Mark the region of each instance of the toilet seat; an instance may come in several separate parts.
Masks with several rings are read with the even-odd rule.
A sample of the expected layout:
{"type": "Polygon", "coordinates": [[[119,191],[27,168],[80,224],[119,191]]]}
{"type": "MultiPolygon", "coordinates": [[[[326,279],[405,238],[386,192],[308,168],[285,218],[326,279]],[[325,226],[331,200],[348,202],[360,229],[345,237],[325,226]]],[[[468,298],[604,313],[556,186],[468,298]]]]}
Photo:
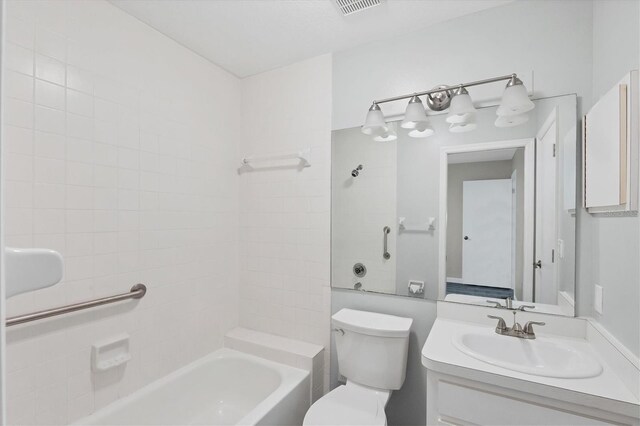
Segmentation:
{"type": "Polygon", "coordinates": [[[370,392],[348,386],[340,386],[315,402],[306,413],[303,423],[306,426],[334,425],[361,425],[386,426],[386,417],[383,404],[375,393],[370,392]]]}

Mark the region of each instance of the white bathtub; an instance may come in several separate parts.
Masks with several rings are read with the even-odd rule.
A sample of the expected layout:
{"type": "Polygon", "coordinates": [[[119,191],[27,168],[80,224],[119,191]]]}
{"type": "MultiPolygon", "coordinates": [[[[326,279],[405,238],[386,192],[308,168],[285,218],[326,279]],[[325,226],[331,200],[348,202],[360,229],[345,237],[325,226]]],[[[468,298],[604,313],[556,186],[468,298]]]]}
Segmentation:
{"type": "Polygon", "coordinates": [[[300,425],[310,404],[310,380],[308,372],[233,350],[223,348],[157,381],[77,422],[83,425],[300,425]]]}

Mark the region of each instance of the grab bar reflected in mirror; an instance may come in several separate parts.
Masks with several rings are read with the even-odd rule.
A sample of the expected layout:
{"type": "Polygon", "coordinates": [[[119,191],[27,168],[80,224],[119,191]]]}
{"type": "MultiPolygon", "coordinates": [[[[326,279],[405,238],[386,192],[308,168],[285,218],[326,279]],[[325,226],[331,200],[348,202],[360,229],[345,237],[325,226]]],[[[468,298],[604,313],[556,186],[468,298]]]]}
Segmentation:
{"type": "Polygon", "coordinates": [[[386,259],[390,259],[390,253],[388,252],[387,245],[387,237],[390,232],[390,227],[386,226],[383,229],[383,258],[386,259]]]}

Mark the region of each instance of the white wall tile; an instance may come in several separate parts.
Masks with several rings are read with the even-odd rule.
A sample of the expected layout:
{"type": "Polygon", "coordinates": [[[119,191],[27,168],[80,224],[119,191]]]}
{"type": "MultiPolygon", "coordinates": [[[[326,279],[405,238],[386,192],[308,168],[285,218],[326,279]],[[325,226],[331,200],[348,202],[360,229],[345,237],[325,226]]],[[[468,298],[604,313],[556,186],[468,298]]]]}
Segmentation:
{"type": "Polygon", "coordinates": [[[5,43],[5,65],[6,69],[20,72],[30,76],[34,75],[34,54],[33,50],[28,49],[10,42],[5,43]]]}
{"type": "MultiPolygon", "coordinates": [[[[280,69],[248,78],[243,81],[243,120],[252,120],[253,125],[244,128],[240,156],[274,154],[313,148],[314,154],[311,167],[300,170],[294,164],[288,168],[271,167],[258,172],[242,173],[240,183],[240,321],[242,326],[301,340],[329,347],[329,299],[323,296],[323,288],[329,287],[329,221],[331,126],[330,94],[331,90],[331,56],[322,56],[280,69]],[[297,116],[302,118],[315,117],[318,134],[313,143],[306,137],[309,127],[303,119],[282,120],[282,117],[297,116]],[[271,103],[268,108],[254,102],[256,92],[271,103]],[[316,101],[308,103],[295,94],[304,93],[316,101]]],[[[285,162],[265,166],[291,165],[285,162]]]]}
{"type": "Polygon", "coordinates": [[[65,110],[65,90],[63,86],[58,85],[42,80],[36,79],[35,84],[35,96],[36,104],[55,109],[61,110],[65,110]]]}
{"type": "Polygon", "coordinates": [[[33,102],[34,98],[33,79],[28,75],[9,70],[7,70],[5,74],[5,84],[6,96],[28,102],[33,102]]]}
{"type": "Polygon", "coordinates": [[[5,90],[4,165],[6,196],[5,220],[6,242],[20,246],[40,245],[59,250],[65,258],[64,282],[50,288],[11,298],[6,305],[10,315],[122,292],[141,280],[149,286],[149,295],[125,311],[116,309],[77,315],[60,322],[44,321],[8,331],[8,416],[10,424],[64,424],[72,422],[203,355],[221,346],[224,332],[238,324],[237,284],[238,176],[235,169],[241,101],[240,81],[104,1],[45,0],[8,2],[6,60],[4,64],[5,90]],[[132,335],[133,358],[123,374],[100,378],[90,372],[90,348],[93,341],[123,332],[132,335]],[[225,260],[212,262],[210,254],[217,246],[225,249],[214,258],[225,260]],[[224,123],[222,129],[211,126],[211,116],[224,123]],[[159,161],[160,139],[163,153],[172,156],[159,161]],[[174,63],[170,70],[155,64],[174,63]],[[177,305],[175,296],[185,294],[177,305]]]}
{"type": "Polygon", "coordinates": [[[27,128],[33,128],[34,118],[33,104],[19,100],[10,98],[7,98],[5,102],[4,117],[4,122],[8,125],[27,128]]]}
{"type": "Polygon", "coordinates": [[[48,81],[55,84],[64,85],[66,80],[66,72],[64,63],[56,59],[36,53],[35,56],[35,74],[37,78],[48,81]]]}

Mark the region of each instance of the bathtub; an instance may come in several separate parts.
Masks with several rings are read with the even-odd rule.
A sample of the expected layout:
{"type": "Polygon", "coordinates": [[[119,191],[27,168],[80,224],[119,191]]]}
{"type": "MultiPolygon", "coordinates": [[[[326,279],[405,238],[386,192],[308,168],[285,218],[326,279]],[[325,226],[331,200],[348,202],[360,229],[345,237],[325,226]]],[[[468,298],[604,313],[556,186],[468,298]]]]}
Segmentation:
{"type": "Polygon", "coordinates": [[[301,425],[305,414],[310,405],[310,378],[308,372],[233,350],[224,348],[190,364],[77,422],[82,425],[301,425]]]}

